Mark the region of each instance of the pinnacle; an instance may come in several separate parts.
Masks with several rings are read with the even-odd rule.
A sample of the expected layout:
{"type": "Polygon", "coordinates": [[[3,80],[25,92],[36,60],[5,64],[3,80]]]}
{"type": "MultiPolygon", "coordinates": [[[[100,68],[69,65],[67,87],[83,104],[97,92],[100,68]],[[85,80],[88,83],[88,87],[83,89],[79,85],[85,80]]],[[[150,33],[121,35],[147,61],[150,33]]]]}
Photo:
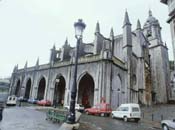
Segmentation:
{"type": "Polygon", "coordinates": [[[65,45],[68,45],[68,38],[66,37],[65,45]]]}
{"type": "Polygon", "coordinates": [[[128,14],[127,10],[125,13],[125,16],[123,26],[127,25],[131,25],[128,14]]]}
{"type": "Polygon", "coordinates": [[[98,21],[96,24],[96,28],[95,33],[100,33],[100,26],[98,21]]]}
{"type": "Polygon", "coordinates": [[[149,11],[149,15],[151,18],[152,14],[152,11],[150,9],[149,11]]]}
{"type": "Polygon", "coordinates": [[[141,29],[141,24],[139,19],[138,18],[137,25],[137,29],[141,29]]]}
{"type": "Polygon", "coordinates": [[[53,47],[54,51],[56,48],[54,43],[53,47]]]}
{"type": "Polygon", "coordinates": [[[26,61],[24,68],[28,68],[27,67],[28,62],[26,61]]]}
{"type": "Polygon", "coordinates": [[[110,36],[110,37],[114,37],[113,27],[112,29],[111,27],[110,36]]]}
{"type": "Polygon", "coordinates": [[[36,65],[39,65],[39,58],[38,56],[36,63],[36,65]]]}

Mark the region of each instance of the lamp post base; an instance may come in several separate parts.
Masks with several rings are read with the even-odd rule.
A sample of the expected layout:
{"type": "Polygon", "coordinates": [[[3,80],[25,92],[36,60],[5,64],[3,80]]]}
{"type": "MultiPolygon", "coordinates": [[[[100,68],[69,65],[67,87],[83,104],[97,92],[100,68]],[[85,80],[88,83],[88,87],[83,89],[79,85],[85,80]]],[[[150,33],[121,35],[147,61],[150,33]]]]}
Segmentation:
{"type": "Polygon", "coordinates": [[[75,124],[75,114],[71,113],[67,116],[67,118],[66,123],[71,124],[75,124]]]}
{"type": "Polygon", "coordinates": [[[81,113],[76,111],[75,114],[76,114],[76,118],[74,122],[74,123],[68,121],[68,118],[67,121],[64,123],[63,123],[59,129],[60,130],[74,130],[75,128],[75,130],[79,129],[80,123],[79,125],[80,116],[81,118],[81,113]]]}
{"type": "Polygon", "coordinates": [[[63,123],[59,129],[60,130],[78,130],[80,125],[79,123],[71,124],[63,123]]]}

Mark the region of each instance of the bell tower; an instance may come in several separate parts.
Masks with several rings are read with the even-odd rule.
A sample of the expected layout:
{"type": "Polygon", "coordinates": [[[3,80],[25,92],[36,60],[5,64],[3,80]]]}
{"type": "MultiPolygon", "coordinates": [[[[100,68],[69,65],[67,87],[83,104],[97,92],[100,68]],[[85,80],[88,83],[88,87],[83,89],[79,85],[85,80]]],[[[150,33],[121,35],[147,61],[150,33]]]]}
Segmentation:
{"type": "Polygon", "coordinates": [[[149,14],[147,19],[144,25],[143,30],[145,36],[148,40],[150,44],[149,47],[150,60],[151,66],[152,82],[153,88],[152,92],[153,102],[156,103],[165,103],[168,101],[169,95],[169,81],[170,83],[169,74],[169,64],[168,53],[168,49],[164,43],[162,41],[161,32],[161,28],[158,20],[154,17],[153,18],[152,12],[153,11],[149,10],[149,14]]]}

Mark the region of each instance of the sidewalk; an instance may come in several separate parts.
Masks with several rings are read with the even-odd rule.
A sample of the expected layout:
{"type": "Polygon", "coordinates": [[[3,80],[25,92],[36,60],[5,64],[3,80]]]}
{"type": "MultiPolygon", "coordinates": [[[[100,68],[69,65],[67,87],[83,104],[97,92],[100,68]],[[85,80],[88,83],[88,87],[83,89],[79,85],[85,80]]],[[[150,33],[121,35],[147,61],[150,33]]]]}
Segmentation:
{"type": "Polygon", "coordinates": [[[161,129],[161,125],[160,122],[156,121],[151,121],[142,119],[141,122],[146,124],[150,125],[150,127],[157,129],[161,129]]]}
{"type": "Polygon", "coordinates": [[[142,114],[142,118],[141,122],[148,124],[154,128],[159,129],[161,129],[161,123],[159,123],[163,120],[168,119],[173,119],[175,116],[175,104],[162,104],[160,105],[154,105],[150,107],[143,107],[141,108],[142,114]]]}

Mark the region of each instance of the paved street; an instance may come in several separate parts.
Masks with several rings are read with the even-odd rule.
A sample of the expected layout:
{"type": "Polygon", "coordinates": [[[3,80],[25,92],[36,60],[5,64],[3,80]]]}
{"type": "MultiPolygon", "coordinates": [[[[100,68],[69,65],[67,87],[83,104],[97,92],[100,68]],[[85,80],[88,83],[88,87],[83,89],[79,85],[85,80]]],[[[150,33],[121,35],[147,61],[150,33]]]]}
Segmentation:
{"type": "Polygon", "coordinates": [[[89,130],[88,127],[88,125],[91,130],[115,130],[113,129],[118,130],[153,130],[152,126],[144,123],[142,122],[137,123],[133,122],[127,122],[127,123],[122,120],[114,119],[113,119],[109,117],[103,117],[95,116],[83,115],[81,119],[81,121],[83,124],[80,129],[81,130],[89,130]]]}
{"type": "Polygon", "coordinates": [[[127,123],[122,120],[114,119],[109,118],[111,117],[107,117],[91,116],[83,114],[80,121],[82,125],[81,124],[80,130],[90,130],[88,129],[95,130],[114,130],[112,129],[119,130],[154,130],[159,129],[161,128],[160,123],[161,119],[171,119],[175,118],[175,105],[156,105],[158,106],[148,107],[143,107],[142,110],[142,119],[139,123],[131,122],[127,122],[127,123]]]}
{"type": "MultiPolygon", "coordinates": [[[[160,124],[161,118],[168,119],[172,119],[175,115],[175,105],[157,105],[159,106],[147,107],[143,107],[142,110],[142,120],[138,123],[132,122],[124,122],[123,120],[113,119],[110,117],[102,117],[83,114],[81,117],[80,122],[80,128],[79,130],[127,130],[155,130],[159,129],[160,130],[160,124]]],[[[16,106],[18,107],[10,107],[5,109],[3,113],[4,117],[0,125],[1,129],[2,130],[12,130],[10,129],[17,130],[58,130],[60,126],[60,124],[56,123],[52,123],[51,121],[47,121],[45,120],[46,116],[44,111],[42,111],[46,108],[42,107],[38,107],[34,106],[30,107],[20,107],[16,106]]]]}
{"type": "Polygon", "coordinates": [[[28,107],[10,107],[5,109],[3,115],[3,119],[0,125],[1,130],[58,130],[59,126],[59,124],[53,124],[52,122],[48,121],[45,120],[46,116],[44,112],[36,111],[35,109],[28,107]]]}

